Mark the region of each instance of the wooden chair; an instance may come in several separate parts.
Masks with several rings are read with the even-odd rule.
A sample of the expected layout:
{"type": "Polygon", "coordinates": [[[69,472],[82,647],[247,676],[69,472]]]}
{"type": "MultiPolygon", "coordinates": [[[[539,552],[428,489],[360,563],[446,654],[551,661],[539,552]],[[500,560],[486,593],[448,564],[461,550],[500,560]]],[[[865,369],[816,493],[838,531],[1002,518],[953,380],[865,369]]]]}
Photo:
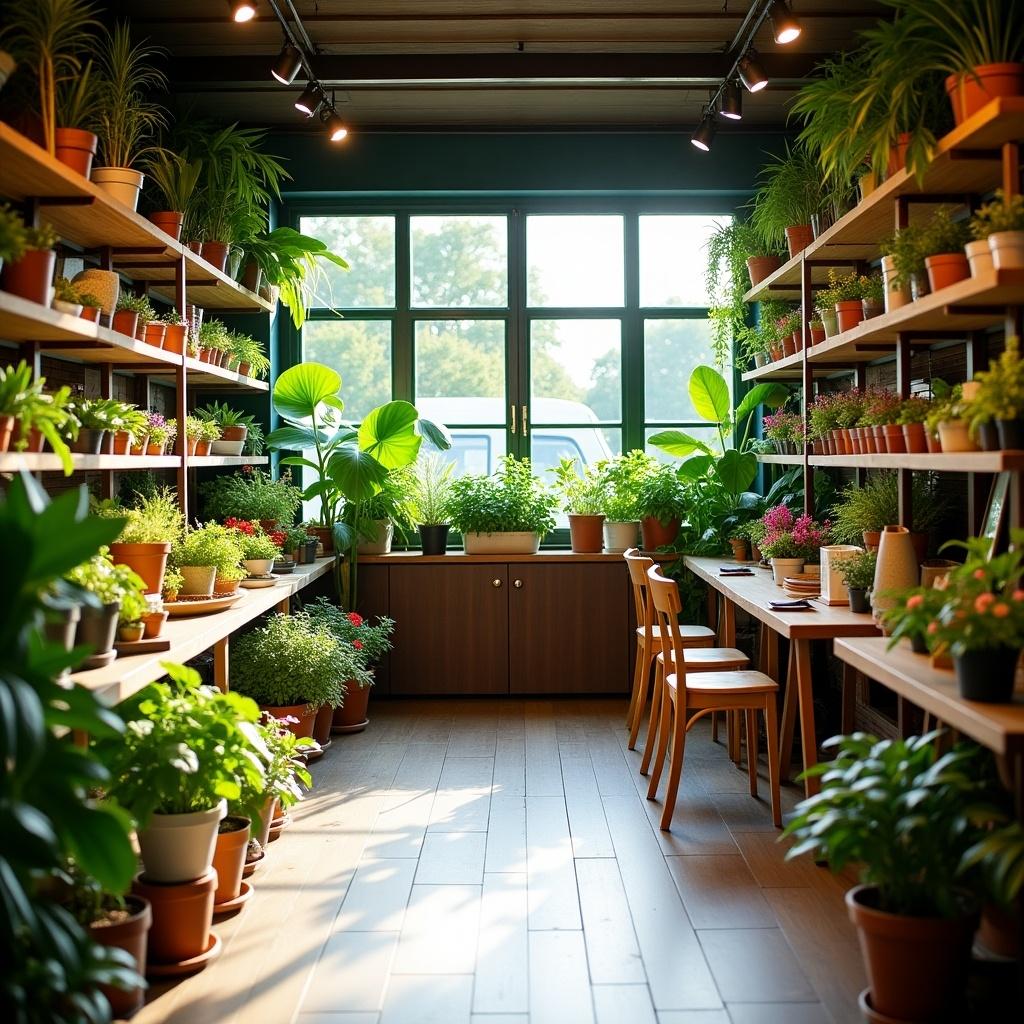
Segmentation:
{"type": "Polygon", "coordinates": [[[761,672],[749,670],[694,672],[688,662],[677,622],[681,607],[678,585],[661,574],[656,565],[648,570],[649,590],[660,630],[665,697],[662,701],[657,753],[648,791],[648,799],[656,799],[665,756],[671,742],[669,777],[661,823],[661,830],[669,831],[674,813],[682,767],[686,733],[699,718],[716,710],[743,711],[745,715],[750,793],[757,797],[757,712],[762,710],[765,716],[773,822],[781,828],[781,809],[776,701],[778,688],[776,682],[761,672]]]}

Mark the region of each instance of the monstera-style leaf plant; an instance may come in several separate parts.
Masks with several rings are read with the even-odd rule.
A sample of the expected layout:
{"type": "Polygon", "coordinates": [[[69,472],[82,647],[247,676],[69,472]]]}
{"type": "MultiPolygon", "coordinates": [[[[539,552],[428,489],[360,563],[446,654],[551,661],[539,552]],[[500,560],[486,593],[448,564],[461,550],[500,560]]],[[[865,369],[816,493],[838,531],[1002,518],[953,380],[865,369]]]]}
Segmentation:
{"type": "Polygon", "coordinates": [[[390,473],[414,464],[425,437],[437,449],[449,449],[452,443],[445,428],[421,417],[413,404],[397,400],[379,406],[366,415],[357,428],[343,417],[344,403],[339,394],[342,384],[341,375],[320,363],[302,363],[287,370],[278,377],[273,394],[274,409],[286,425],[275,430],[266,438],[269,449],[299,451],[304,454],[285,457],[281,463],[302,467],[310,481],[303,491],[303,500],[319,499],[321,507],[320,523],[334,535],[336,549],[349,552],[347,580],[337,580],[348,607],[355,609],[357,599],[357,546],[362,533],[362,507],[380,492],[390,473]],[[348,506],[349,512],[342,521],[342,511],[348,506]]]}

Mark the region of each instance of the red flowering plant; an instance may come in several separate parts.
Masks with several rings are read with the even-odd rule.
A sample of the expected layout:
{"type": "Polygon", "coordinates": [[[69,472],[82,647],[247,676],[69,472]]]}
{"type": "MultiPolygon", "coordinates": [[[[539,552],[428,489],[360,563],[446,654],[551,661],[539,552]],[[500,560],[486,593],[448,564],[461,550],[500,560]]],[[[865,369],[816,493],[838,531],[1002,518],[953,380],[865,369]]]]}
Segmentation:
{"type": "Polygon", "coordinates": [[[284,534],[279,531],[265,532],[257,522],[228,517],[224,522],[225,527],[237,532],[243,559],[274,559],[279,556],[284,534]]]}
{"type": "Polygon", "coordinates": [[[347,612],[325,598],[321,597],[306,608],[312,621],[325,628],[341,640],[350,644],[357,653],[361,666],[369,672],[392,647],[391,638],[395,625],[393,620],[385,616],[378,617],[375,624],[354,611],[347,612]]]}
{"type": "Polygon", "coordinates": [[[764,534],[758,545],[766,558],[800,558],[813,562],[818,560],[820,547],[828,543],[830,526],[828,521],[821,525],[806,513],[797,517],[786,505],[779,505],[767,511],[762,519],[764,534]]]}

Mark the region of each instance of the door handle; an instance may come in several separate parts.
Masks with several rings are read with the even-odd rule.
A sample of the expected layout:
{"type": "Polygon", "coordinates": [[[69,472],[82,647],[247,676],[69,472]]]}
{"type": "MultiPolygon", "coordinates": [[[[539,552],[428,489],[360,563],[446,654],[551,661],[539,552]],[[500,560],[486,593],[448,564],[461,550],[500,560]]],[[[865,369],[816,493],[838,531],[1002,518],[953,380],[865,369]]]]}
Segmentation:
{"type": "Polygon", "coordinates": [[[502,585],[502,581],[499,577],[492,580],[492,587],[496,588],[500,588],[502,585]]]}
{"type": "Polygon", "coordinates": [[[521,424],[522,436],[526,437],[528,433],[528,406],[524,404],[520,406],[521,412],[521,424]]]}
{"type": "Polygon", "coordinates": [[[514,404],[510,405],[511,415],[511,434],[515,436],[517,429],[516,406],[514,404]]]}
{"type": "Polygon", "coordinates": [[[513,585],[517,589],[522,589],[524,583],[519,579],[515,579],[513,585]]]}

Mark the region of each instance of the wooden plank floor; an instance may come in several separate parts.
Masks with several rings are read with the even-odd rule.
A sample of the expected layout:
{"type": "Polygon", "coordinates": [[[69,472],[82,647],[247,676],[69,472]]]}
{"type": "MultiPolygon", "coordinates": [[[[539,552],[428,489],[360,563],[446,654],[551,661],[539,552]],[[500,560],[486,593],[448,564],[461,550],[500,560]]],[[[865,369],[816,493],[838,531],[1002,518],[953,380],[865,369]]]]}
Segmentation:
{"type": "MultiPolygon", "coordinates": [[[[252,879],[257,892],[240,915],[214,924],[225,945],[220,960],[184,982],[155,984],[137,1024],[617,1024],[855,1024],[857,992],[865,986],[856,941],[843,906],[844,883],[806,860],[787,863],[766,802],[748,796],[747,782],[701,722],[689,738],[677,816],[671,835],[657,829],[661,803],[647,801],[637,753],[627,752],[623,700],[381,701],[364,734],[339,738],[313,769],[316,787],[252,879]]],[[[796,788],[786,788],[784,811],[800,799],[796,788]]]]}

